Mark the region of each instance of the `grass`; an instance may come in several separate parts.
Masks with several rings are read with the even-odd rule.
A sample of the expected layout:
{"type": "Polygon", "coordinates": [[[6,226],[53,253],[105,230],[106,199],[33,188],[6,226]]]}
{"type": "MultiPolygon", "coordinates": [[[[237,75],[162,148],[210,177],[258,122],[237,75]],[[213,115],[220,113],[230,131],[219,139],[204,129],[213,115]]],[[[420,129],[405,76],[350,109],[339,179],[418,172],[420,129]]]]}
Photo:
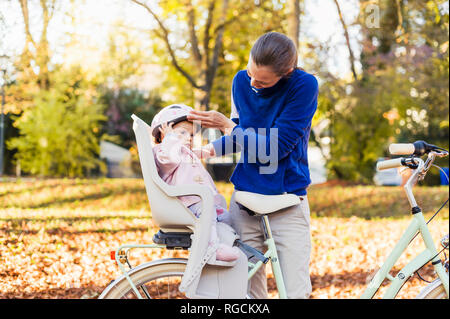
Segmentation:
{"type": "MultiPolygon", "coordinates": [[[[52,179],[38,180],[19,180],[15,182],[6,182],[0,183],[0,209],[5,210],[13,209],[34,210],[60,209],[74,211],[96,211],[101,208],[106,208],[110,211],[150,211],[143,181],[139,179],[52,179]]],[[[409,216],[410,212],[409,205],[402,187],[356,186],[329,186],[313,185],[308,189],[308,194],[312,217],[350,217],[354,216],[366,219],[409,216]]],[[[448,187],[419,187],[414,188],[415,196],[425,215],[429,215],[441,206],[448,197],[448,187]]],[[[228,183],[218,182],[217,187],[229,203],[233,190],[232,185],[228,183]]],[[[448,205],[441,212],[440,216],[448,216],[448,205]]]]}
{"type": "MultiPolygon", "coordinates": [[[[111,280],[120,275],[118,268],[109,258],[109,252],[124,243],[148,244],[158,228],[152,223],[151,215],[143,181],[138,179],[23,179],[0,182],[0,298],[95,298],[111,280]]],[[[310,270],[313,287],[312,298],[357,298],[366,286],[368,277],[385,258],[398,240],[410,221],[410,215],[408,203],[401,187],[351,186],[334,186],[314,185],[309,188],[308,195],[312,215],[311,222],[312,249],[310,270]]],[[[448,197],[448,187],[416,187],[415,192],[417,201],[428,218],[448,197]]],[[[131,261],[135,264],[164,257],[187,256],[184,251],[138,250],[131,261]]],[[[448,204],[429,226],[436,244],[448,230],[448,204]]],[[[399,298],[413,298],[424,284],[415,277],[407,282],[399,298]]],[[[395,266],[397,271],[407,263],[423,245],[417,238],[395,266]]],[[[232,185],[225,183],[217,183],[218,190],[229,200],[233,191],[232,185]]],[[[269,273],[269,290],[272,297],[276,295],[274,281],[269,273]]],[[[432,269],[428,266],[420,273],[430,280],[433,275],[432,269]]]]}

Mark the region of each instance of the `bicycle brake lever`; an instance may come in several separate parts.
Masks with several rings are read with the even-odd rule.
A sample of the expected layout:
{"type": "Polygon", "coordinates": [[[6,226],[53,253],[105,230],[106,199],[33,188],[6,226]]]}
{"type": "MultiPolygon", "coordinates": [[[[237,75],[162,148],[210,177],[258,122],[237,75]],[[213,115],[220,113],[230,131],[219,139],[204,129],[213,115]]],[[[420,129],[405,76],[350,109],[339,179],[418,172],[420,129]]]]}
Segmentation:
{"type": "Polygon", "coordinates": [[[412,169],[417,169],[418,167],[418,162],[417,164],[415,160],[414,162],[414,156],[412,156],[408,158],[405,158],[405,161],[404,166],[405,166],[412,169]]]}

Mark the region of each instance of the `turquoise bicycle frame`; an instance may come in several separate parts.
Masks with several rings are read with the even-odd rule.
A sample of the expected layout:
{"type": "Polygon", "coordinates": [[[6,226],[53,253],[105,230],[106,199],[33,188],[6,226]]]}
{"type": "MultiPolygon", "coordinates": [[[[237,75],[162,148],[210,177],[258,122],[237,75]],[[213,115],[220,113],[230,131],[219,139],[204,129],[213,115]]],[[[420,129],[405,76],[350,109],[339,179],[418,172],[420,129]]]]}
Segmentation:
{"type": "MultiPolygon", "coordinates": [[[[287,295],[280,264],[274,239],[273,239],[267,215],[264,215],[262,218],[264,227],[265,243],[268,248],[264,255],[264,256],[270,260],[279,296],[280,299],[286,299],[287,295]]],[[[254,264],[249,261],[249,270],[248,281],[256,273],[263,264],[263,261],[260,260],[254,264]]]]}
{"type": "Polygon", "coordinates": [[[426,222],[422,213],[415,200],[412,190],[413,185],[421,178],[423,178],[434,160],[434,155],[430,155],[425,164],[421,158],[414,159],[418,162],[418,166],[412,175],[404,186],[408,200],[412,208],[413,219],[412,221],[382,266],[377,272],[362,295],[361,299],[370,299],[374,296],[385,279],[391,280],[391,284],[383,296],[383,298],[390,299],[394,298],[405,282],[419,269],[427,263],[431,261],[437,274],[441,281],[448,297],[449,295],[449,277],[441,261],[426,222]],[[400,256],[407,247],[415,235],[419,232],[425,244],[426,249],[400,270],[394,279],[389,273],[400,256]]]}
{"type": "Polygon", "coordinates": [[[417,270],[430,261],[433,263],[436,272],[443,284],[448,297],[449,293],[449,278],[443,266],[439,257],[434,243],[421,211],[414,214],[414,218],[399,241],[396,245],[391,253],[387,258],[383,265],[372,279],[368,286],[361,297],[363,299],[369,299],[373,297],[378,290],[382,283],[386,278],[391,281],[391,285],[382,297],[384,298],[391,299],[395,297],[403,285],[417,270]],[[389,274],[395,263],[417,233],[419,231],[425,243],[426,249],[398,272],[395,278],[389,274]]]}

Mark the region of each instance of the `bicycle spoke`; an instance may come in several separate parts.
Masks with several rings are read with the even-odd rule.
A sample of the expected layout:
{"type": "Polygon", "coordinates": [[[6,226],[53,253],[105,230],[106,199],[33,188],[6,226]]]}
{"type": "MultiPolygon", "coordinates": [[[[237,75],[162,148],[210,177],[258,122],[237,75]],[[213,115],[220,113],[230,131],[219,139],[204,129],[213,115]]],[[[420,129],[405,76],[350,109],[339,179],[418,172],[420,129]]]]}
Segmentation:
{"type": "Polygon", "coordinates": [[[151,297],[149,293],[148,292],[147,287],[146,289],[145,284],[141,286],[141,288],[147,299],[151,299],[151,297]]]}
{"type": "Polygon", "coordinates": [[[161,299],[161,295],[159,289],[159,284],[157,283],[156,285],[158,293],[159,298],[157,299],[161,299]]]}
{"type": "Polygon", "coordinates": [[[170,277],[167,282],[168,288],[167,287],[168,295],[168,299],[170,299],[170,277]]]}

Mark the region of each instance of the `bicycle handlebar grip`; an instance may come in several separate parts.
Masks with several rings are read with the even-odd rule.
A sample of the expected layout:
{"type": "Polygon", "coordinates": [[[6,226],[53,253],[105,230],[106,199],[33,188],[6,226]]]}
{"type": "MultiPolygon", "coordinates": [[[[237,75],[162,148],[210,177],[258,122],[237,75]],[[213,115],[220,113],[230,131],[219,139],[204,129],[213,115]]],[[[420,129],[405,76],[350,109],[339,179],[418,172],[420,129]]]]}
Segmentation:
{"type": "Polygon", "coordinates": [[[403,158],[397,158],[395,159],[387,160],[380,162],[377,163],[377,170],[381,170],[399,167],[403,165],[403,158]]]}
{"type": "Polygon", "coordinates": [[[396,143],[389,145],[389,152],[393,155],[411,155],[415,153],[415,145],[411,143],[402,143],[394,144],[396,143]]]}

